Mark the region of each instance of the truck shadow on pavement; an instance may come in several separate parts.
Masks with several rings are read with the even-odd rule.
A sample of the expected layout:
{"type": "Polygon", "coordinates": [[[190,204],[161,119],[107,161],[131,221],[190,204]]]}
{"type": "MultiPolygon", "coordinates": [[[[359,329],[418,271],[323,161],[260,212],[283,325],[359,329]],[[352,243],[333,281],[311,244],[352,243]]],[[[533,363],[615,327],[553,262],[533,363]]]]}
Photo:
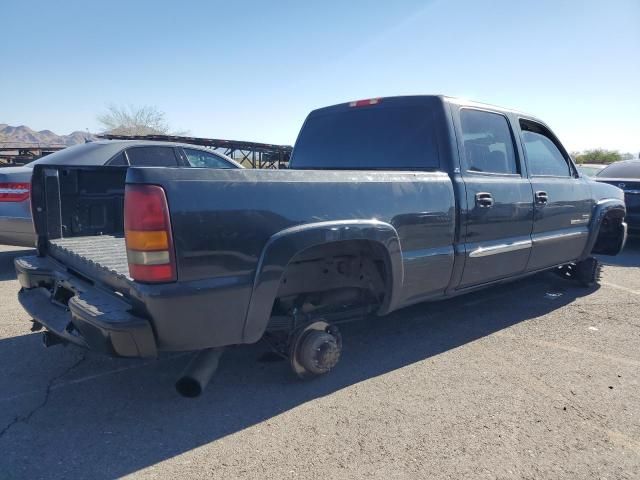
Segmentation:
{"type": "Polygon", "coordinates": [[[286,362],[259,362],[268,349],[263,343],[229,349],[222,358],[220,370],[202,396],[196,399],[185,399],[178,396],[172,386],[189,359],[188,355],[168,355],[152,361],[109,359],[71,347],[42,348],[37,334],[8,338],[0,341],[0,449],[0,472],[10,472],[8,477],[87,478],[114,478],[135,472],[213,442],[223,442],[227,436],[350,386],[424,360],[522,322],[544,315],[594,291],[580,288],[549,273],[454,299],[411,307],[384,318],[373,318],[341,327],[344,341],[344,355],[336,370],[324,377],[305,382],[293,378],[286,362]]]}

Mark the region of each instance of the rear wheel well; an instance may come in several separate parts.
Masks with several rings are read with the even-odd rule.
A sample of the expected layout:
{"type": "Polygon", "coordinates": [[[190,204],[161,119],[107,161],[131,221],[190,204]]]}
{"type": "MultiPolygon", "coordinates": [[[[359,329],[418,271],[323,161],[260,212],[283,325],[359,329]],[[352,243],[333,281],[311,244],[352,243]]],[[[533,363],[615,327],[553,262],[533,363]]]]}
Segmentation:
{"type": "Polygon", "coordinates": [[[616,255],[619,251],[624,240],[624,231],[622,225],[624,218],[624,210],[615,209],[608,212],[602,220],[592,252],[593,254],[616,255]]]}
{"type": "Polygon", "coordinates": [[[317,316],[351,308],[370,307],[375,311],[390,293],[390,261],[385,247],[377,242],[365,240],[349,240],[332,242],[314,246],[299,252],[289,262],[281,278],[279,287],[273,307],[272,316],[294,316],[299,314],[317,316]]]}

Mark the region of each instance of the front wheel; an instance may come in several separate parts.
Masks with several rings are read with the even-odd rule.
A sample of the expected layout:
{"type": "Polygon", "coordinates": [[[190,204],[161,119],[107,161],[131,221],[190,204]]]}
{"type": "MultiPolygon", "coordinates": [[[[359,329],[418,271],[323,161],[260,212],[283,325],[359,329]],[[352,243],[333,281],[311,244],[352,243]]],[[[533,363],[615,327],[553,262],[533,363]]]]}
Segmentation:
{"type": "Polygon", "coordinates": [[[588,257],[588,258],[576,263],[576,279],[583,287],[591,287],[597,284],[600,279],[601,266],[599,260],[593,257],[588,257]]]}
{"type": "Polygon", "coordinates": [[[560,267],[555,272],[563,278],[577,281],[581,285],[585,287],[591,287],[599,282],[601,266],[598,260],[593,257],[589,257],[578,262],[564,265],[560,267]]]}

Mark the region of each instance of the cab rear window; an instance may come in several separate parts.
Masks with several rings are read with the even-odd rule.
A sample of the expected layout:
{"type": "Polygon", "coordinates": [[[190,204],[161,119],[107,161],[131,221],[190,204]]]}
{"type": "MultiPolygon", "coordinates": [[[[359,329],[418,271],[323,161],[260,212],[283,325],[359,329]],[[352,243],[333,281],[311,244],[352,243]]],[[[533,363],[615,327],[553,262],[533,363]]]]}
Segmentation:
{"type": "Polygon", "coordinates": [[[296,143],[289,168],[300,169],[431,170],[440,167],[434,132],[435,124],[432,113],[424,107],[401,107],[380,105],[376,106],[356,108],[334,112],[312,114],[306,121],[296,143]]]}

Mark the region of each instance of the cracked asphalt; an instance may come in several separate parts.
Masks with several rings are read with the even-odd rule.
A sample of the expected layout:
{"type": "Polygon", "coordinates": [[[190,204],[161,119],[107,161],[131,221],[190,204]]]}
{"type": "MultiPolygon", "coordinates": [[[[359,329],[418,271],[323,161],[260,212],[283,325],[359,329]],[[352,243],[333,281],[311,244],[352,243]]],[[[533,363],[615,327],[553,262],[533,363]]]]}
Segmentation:
{"type": "Polygon", "coordinates": [[[285,362],[266,362],[264,344],[231,349],[223,356],[219,372],[201,398],[184,400],[174,392],[173,382],[189,360],[188,354],[168,355],[149,361],[110,359],[71,347],[42,348],[39,334],[29,332],[29,319],[16,300],[18,286],[12,266],[13,258],[28,251],[0,245],[0,479],[27,478],[225,478],[584,478],[640,479],[640,239],[631,239],[623,255],[606,260],[600,288],[586,289],[548,273],[451,300],[411,307],[383,319],[372,319],[342,327],[345,352],[337,369],[328,376],[306,383],[293,379],[285,362]]]}

